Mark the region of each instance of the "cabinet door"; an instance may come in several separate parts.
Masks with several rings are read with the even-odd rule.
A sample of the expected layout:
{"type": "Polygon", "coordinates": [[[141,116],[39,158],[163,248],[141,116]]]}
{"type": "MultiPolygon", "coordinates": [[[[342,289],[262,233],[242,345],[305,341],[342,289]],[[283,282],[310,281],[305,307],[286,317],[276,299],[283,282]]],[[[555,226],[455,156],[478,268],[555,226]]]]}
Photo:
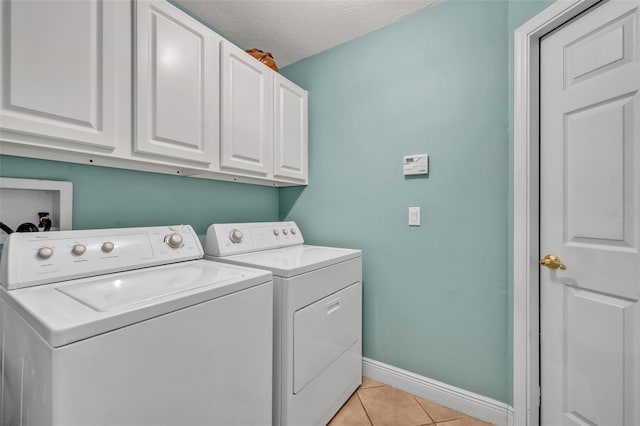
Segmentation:
{"type": "Polygon", "coordinates": [[[135,123],[136,127],[134,148],[135,152],[199,163],[206,165],[214,161],[218,145],[219,112],[218,108],[219,96],[219,44],[221,39],[212,31],[166,1],[148,1],[138,0],[136,4],[136,112],[135,123]]]}
{"type": "Polygon", "coordinates": [[[273,154],[273,71],[240,49],[224,40],[222,46],[222,102],[221,121],[222,131],[220,163],[222,169],[233,169],[268,178],[272,177],[273,154]]]}
{"type": "Polygon", "coordinates": [[[302,183],[307,183],[308,133],[307,123],[308,119],[307,110],[308,96],[306,91],[280,75],[276,75],[275,82],[275,114],[274,167],[274,178],[279,178],[298,181],[302,183]]]}
{"type": "Polygon", "coordinates": [[[0,56],[2,65],[0,69],[0,123],[3,139],[27,138],[33,144],[110,153],[116,146],[117,127],[121,112],[128,109],[130,98],[129,86],[118,81],[124,71],[130,82],[130,70],[126,70],[131,52],[130,43],[122,44],[120,27],[129,28],[131,16],[130,5],[119,2],[96,0],[74,1],[35,1],[1,0],[0,5],[0,56]]]}

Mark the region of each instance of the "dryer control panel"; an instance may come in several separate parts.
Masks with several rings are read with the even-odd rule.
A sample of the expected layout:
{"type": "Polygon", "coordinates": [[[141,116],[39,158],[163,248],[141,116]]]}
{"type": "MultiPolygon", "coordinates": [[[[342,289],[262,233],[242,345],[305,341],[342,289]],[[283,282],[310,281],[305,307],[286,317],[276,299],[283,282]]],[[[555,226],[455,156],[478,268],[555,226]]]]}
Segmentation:
{"type": "Polygon", "coordinates": [[[205,254],[219,257],[264,250],[303,244],[304,240],[302,234],[294,221],[285,222],[230,223],[226,224],[212,224],[207,231],[205,254]]]}
{"type": "Polygon", "coordinates": [[[201,258],[203,254],[202,246],[192,227],[188,225],[113,229],[21,233],[14,233],[10,235],[4,246],[0,268],[0,283],[9,290],[18,288],[141,268],[201,258]]]}

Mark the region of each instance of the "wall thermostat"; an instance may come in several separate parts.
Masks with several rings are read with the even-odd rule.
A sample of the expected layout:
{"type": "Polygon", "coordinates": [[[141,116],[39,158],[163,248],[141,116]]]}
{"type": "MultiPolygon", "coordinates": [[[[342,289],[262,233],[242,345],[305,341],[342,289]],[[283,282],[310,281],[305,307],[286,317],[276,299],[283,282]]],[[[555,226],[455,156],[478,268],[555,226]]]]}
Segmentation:
{"type": "Polygon", "coordinates": [[[417,175],[428,174],[428,154],[420,154],[416,155],[403,156],[403,175],[417,175]]]}

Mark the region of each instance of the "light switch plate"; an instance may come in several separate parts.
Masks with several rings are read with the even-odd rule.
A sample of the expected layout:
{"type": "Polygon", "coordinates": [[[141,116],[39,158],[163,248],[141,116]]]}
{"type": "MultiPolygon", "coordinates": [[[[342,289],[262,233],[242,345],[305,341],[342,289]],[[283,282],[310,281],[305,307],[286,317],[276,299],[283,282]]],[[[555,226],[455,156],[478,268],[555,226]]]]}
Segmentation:
{"type": "Polygon", "coordinates": [[[411,226],[420,226],[421,224],[421,208],[419,207],[409,207],[408,215],[409,217],[408,224],[411,226]]]}

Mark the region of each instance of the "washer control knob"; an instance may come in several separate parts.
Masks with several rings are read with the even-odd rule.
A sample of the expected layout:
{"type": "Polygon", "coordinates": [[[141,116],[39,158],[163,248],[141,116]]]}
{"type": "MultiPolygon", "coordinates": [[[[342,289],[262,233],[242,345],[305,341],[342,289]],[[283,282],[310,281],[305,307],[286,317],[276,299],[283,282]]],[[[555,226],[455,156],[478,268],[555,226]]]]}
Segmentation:
{"type": "Polygon", "coordinates": [[[37,252],[37,257],[43,260],[49,259],[53,254],[54,252],[52,248],[48,247],[41,247],[37,252]]]}
{"type": "Polygon", "coordinates": [[[183,238],[180,234],[176,233],[172,233],[165,236],[164,240],[167,245],[172,248],[178,248],[182,247],[183,243],[183,238]]]}
{"type": "Polygon", "coordinates": [[[282,231],[283,235],[287,235],[288,234],[288,230],[285,228],[283,228],[282,231]]]}
{"type": "Polygon", "coordinates": [[[76,256],[80,256],[84,254],[86,251],[86,246],[82,244],[76,244],[72,246],[71,253],[76,256]]]}
{"type": "Polygon", "coordinates": [[[292,235],[296,235],[297,231],[295,228],[291,228],[290,231],[292,235]]]}
{"type": "Polygon", "coordinates": [[[104,253],[109,253],[114,250],[115,245],[111,242],[106,242],[102,244],[101,249],[104,253]]]}
{"type": "Polygon", "coordinates": [[[279,236],[280,233],[278,229],[274,228],[273,231],[273,233],[276,237],[279,236]]]}
{"type": "Polygon", "coordinates": [[[230,240],[234,243],[239,243],[241,242],[243,237],[243,233],[239,230],[238,229],[234,229],[230,232],[229,236],[230,240]]]}

